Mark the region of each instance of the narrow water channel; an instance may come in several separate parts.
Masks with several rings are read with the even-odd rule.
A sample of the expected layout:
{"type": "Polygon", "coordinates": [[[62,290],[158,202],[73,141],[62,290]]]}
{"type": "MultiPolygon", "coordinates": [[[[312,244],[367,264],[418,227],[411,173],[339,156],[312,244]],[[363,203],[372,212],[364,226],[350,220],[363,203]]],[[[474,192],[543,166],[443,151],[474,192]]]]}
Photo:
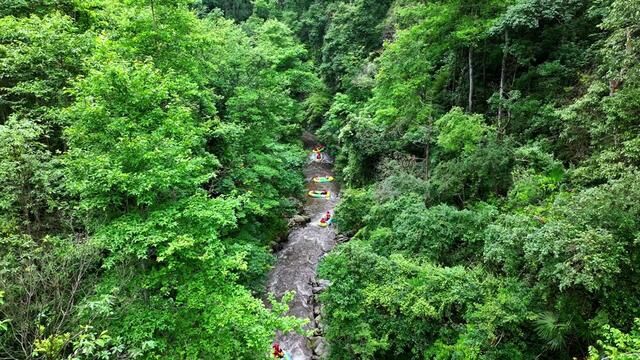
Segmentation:
{"type": "MultiPolygon", "coordinates": [[[[331,158],[325,153],[319,162],[311,150],[318,144],[311,134],[304,134],[305,147],[308,151],[308,163],[305,168],[304,172],[307,182],[307,191],[316,190],[329,190],[330,198],[308,198],[304,207],[304,216],[310,217],[310,222],[291,231],[286,242],[278,253],[276,265],[269,275],[268,284],[268,291],[274,293],[279,300],[288,291],[295,291],[296,295],[290,306],[289,314],[302,318],[308,318],[311,322],[307,325],[307,329],[313,329],[317,326],[314,322],[314,302],[313,291],[319,280],[316,276],[317,266],[322,256],[331,250],[336,244],[334,226],[324,228],[319,225],[320,220],[327,211],[332,213],[338,201],[339,186],[335,182],[323,183],[316,183],[312,181],[313,177],[320,176],[333,176],[331,158]]],[[[278,334],[276,339],[284,351],[288,353],[292,360],[303,360],[312,359],[314,353],[312,347],[318,344],[317,339],[308,339],[301,335],[293,334],[278,334]]]]}

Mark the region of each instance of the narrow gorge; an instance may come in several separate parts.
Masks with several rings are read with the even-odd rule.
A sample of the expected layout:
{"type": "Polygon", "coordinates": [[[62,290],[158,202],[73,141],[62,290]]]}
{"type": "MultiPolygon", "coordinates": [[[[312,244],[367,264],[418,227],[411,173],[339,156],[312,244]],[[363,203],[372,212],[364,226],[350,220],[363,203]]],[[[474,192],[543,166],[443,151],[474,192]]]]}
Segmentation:
{"type": "Polygon", "coordinates": [[[294,333],[279,334],[276,340],[285,352],[289,354],[292,360],[298,360],[319,358],[326,353],[327,347],[322,335],[320,320],[320,304],[317,303],[315,295],[324,289],[328,283],[316,277],[317,266],[323,256],[336,246],[336,234],[334,226],[322,227],[318,224],[328,211],[332,214],[339,200],[339,186],[336,182],[316,183],[312,178],[333,176],[331,156],[324,151],[318,160],[312,149],[318,146],[316,139],[307,132],[303,139],[309,154],[304,173],[307,184],[307,191],[328,191],[328,198],[308,198],[304,206],[303,213],[292,220],[294,228],[288,235],[288,239],[277,253],[276,265],[269,275],[268,290],[279,299],[288,291],[295,291],[295,298],[290,304],[289,314],[310,321],[304,328],[310,332],[310,337],[294,333]]]}

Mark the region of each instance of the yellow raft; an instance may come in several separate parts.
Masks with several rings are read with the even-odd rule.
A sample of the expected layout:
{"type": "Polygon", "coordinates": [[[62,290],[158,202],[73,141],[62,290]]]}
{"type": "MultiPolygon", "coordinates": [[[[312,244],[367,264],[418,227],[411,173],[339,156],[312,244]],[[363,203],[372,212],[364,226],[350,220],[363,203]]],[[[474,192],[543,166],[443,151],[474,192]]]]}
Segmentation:
{"type": "Polygon", "coordinates": [[[310,197],[317,198],[330,198],[331,193],[328,190],[327,192],[323,194],[322,191],[309,191],[308,194],[310,197]]]}
{"type": "Polygon", "coordinates": [[[325,228],[323,227],[327,227],[331,224],[332,220],[333,219],[331,219],[327,221],[323,223],[324,222],[319,222],[319,226],[325,228]]]}
{"type": "Polygon", "coordinates": [[[334,177],[330,176],[327,176],[323,177],[314,177],[313,180],[314,182],[319,183],[323,183],[332,182],[335,180],[334,177]]]}

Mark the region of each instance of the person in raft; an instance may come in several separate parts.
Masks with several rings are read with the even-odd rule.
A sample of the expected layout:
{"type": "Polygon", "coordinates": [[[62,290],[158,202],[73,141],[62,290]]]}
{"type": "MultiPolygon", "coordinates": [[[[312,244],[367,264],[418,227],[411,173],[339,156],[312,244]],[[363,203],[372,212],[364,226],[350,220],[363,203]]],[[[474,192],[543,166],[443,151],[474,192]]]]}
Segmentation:
{"type": "Polygon", "coordinates": [[[329,211],[327,211],[327,212],[323,218],[321,218],[320,222],[321,224],[325,224],[329,222],[331,219],[331,215],[329,211]]]}
{"type": "Polygon", "coordinates": [[[328,192],[327,190],[324,190],[320,191],[320,194],[324,196],[325,196],[329,193],[328,192]]]}
{"type": "Polygon", "coordinates": [[[316,155],[316,159],[318,160],[322,160],[320,159],[322,158],[320,153],[317,153],[316,155]]]}
{"type": "Polygon", "coordinates": [[[284,351],[281,349],[279,343],[274,343],[272,347],[273,349],[273,355],[275,359],[283,359],[285,355],[284,351]]]}

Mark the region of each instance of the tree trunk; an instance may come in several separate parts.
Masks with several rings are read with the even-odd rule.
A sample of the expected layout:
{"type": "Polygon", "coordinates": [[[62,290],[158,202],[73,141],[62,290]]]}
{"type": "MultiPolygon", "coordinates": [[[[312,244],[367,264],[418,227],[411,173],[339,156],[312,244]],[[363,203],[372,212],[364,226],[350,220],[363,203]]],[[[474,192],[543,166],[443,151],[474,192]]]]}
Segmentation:
{"type": "Polygon", "coordinates": [[[430,176],[430,158],[429,160],[430,154],[430,139],[428,139],[426,144],[425,147],[425,160],[424,158],[425,164],[425,180],[429,180],[430,176]]]}
{"type": "Polygon", "coordinates": [[[469,47],[468,55],[469,75],[469,88],[468,107],[468,111],[472,113],[473,107],[473,94],[474,90],[473,73],[473,48],[469,47]]]}
{"type": "Polygon", "coordinates": [[[152,19],[154,31],[157,30],[157,26],[156,15],[155,11],[154,0],[151,0],[150,4],[151,8],[152,15],[152,19]]]}
{"type": "Polygon", "coordinates": [[[502,104],[504,97],[505,80],[506,74],[506,64],[507,56],[508,52],[509,40],[508,30],[505,30],[505,41],[503,51],[502,63],[501,68],[501,73],[499,93],[499,97],[498,120],[498,130],[502,129],[501,128],[501,123],[503,108],[502,104]]]}

